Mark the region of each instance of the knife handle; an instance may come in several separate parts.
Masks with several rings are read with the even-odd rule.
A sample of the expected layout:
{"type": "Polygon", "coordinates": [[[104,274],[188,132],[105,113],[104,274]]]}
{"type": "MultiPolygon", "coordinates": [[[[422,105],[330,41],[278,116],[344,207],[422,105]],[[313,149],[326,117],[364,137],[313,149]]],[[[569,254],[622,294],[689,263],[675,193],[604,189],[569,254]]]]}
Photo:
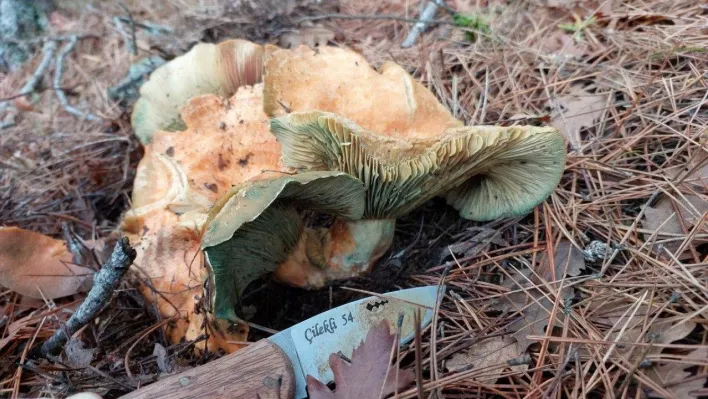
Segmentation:
{"type": "Polygon", "coordinates": [[[290,399],[294,397],[295,385],[294,373],[288,357],[279,347],[267,340],[263,339],[231,354],[211,362],[155,382],[121,397],[121,399],[138,399],[167,398],[174,399],[189,398],[272,399],[290,399]]]}

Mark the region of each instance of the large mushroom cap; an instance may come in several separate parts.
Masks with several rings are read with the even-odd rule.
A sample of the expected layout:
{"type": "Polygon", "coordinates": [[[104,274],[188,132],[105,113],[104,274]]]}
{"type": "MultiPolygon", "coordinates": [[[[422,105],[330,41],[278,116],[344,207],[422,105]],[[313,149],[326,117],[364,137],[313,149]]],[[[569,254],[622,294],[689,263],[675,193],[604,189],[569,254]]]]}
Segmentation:
{"type": "Polygon", "coordinates": [[[233,188],[211,209],[201,244],[211,268],[214,287],[212,298],[216,317],[236,321],[240,309],[242,293],[251,282],[274,270],[291,256],[321,257],[321,249],[317,247],[318,240],[308,236],[312,231],[305,232],[305,226],[298,211],[303,208],[337,216],[346,219],[358,219],[364,211],[364,188],[360,181],[344,173],[338,172],[308,172],[289,176],[244,183],[233,188]]]}
{"type": "Polygon", "coordinates": [[[216,94],[223,97],[231,97],[239,87],[258,83],[262,80],[263,47],[248,41],[235,39],[216,44],[199,43],[186,53],[157,68],[140,90],[140,98],[135,104],[131,119],[134,131],[143,144],[151,142],[153,134],[157,131],[179,131],[185,129],[185,123],[180,117],[180,110],[190,99],[203,94],[216,94]]]}
{"type": "Polygon", "coordinates": [[[517,127],[466,127],[449,129],[437,138],[411,139],[385,137],[369,131],[338,115],[321,112],[295,112],[271,120],[271,130],[283,145],[283,158],[287,166],[309,170],[340,170],[357,177],[367,188],[365,218],[395,218],[412,210],[428,199],[447,192],[466,182],[463,199],[472,198],[473,204],[462,203],[465,216],[478,220],[527,212],[544,199],[558,182],[564,166],[565,155],[563,138],[555,128],[517,127]]]}
{"type": "Polygon", "coordinates": [[[412,77],[400,66],[392,62],[385,62],[378,72],[371,67],[364,57],[348,49],[324,46],[314,50],[304,45],[294,49],[273,50],[265,60],[264,85],[264,110],[271,117],[282,116],[292,111],[324,111],[334,113],[350,119],[366,129],[385,135],[400,137],[437,137],[445,128],[461,126],[461,122],[455,119],[430,91],[412,77]]]}
{"type": "Polygon", "coordinates": [[[200,247],[202,231],[209,207],[230,190],[232,184],[252,179],[264,178],[273,173],[263,170],[285,170],[280,163],[280,146],[268,129],[268,119],[262,110],[262,90],[260,85],[241,87],[229,100],[213,95],[204,95],[191,99],[182,110],[181,118],[185,123],[185,130],[178,132],[156,131],[151,143],[145,146],[145,154],[138,167],[133,193],[133,205],[123,218],[122,229],[136,245],[138,255],[133,265],[145,282],[141,287],[143,294],[154,301],[164,317],[178,317],[177,322],[170,326],[169,334],[173,342],[193,339],[207,331],[215,338],[207,342],[210,349],[221,348],[230,351],[235,349],[225,341],[245,341],[246,328],[236,329],[231,336],[223,331],[224,325],[217,320],[210,320],[210,305],[204,293],[204,284],[208,275],[200,247]]]}
{"type": "MultiPolygon", "coordinates": [[[[396,183],[395,196],[387,200],[400,203],[395,212],[380,203],[373,215],[395,215],[419,205],[420,198],[447,194],[446,201],[459,210],[462,217],[479,221],[524,214],[544,200],[558,183],[565,164],[565,146],[561,135],[553,128],[525,126],[513,127],[476,126],[464,128],[437,99],[434,95],[399,66],[391,62],[385,63],[377,73],[362,56],[350,50],[331,47],[321,47],[315,50],[302,46],[295,49],[272,50],[265,61],[264,80],[264,109],[269,116],[278,118],[293,112],[321,111],[340,115],[362,128],[354,130],[346,123],[321,122],[333,128],[346,127],[361,137],[372,137],[360,132],[363,128],[381,137],[447,140],[456,135],[471,133],[469,150],[479,151],[478,144],[487,148],[473,157],[475,163],[462,175],[443,176],[444,165],[435,166],[425,163],[434,159],[428,156],[417,164],[406,161],[395,167],[388,160],[406,155],[410,151],[404,148],[420,148],[423,142],[416,144],[376,139],[377,147],[362,145],[362,150],[371,155],[371,160],[385,176],[399,175],[396,179],[409,175],[410,179],[396,183]],[[424,183],[423,173],[435,173],[434,177],[441,181],[424,183]],[[383,156],[389,147],[396,156],[383,156]],[[414,199],[406,205],[402,203],[414,199]]],[[[348,165],[333,165],[333,143],[315,160],[316,167],[299,157],[317,152],[306,150],[307,145],[292,142],[285,155],[291,165],[299,165],[320,170],[325,163],[336,170],[345,170],[366,180],[372,166],[365,166],[363,157],[348,165]]],[[[364,181],[370,193],[369,200],[382,201],[387,193],[380,186],[383,182],[378,178],[364,181]]],[[[451,144],[446,155],[441,153],[433,162],[447,162],[444,157],[451,157],[452,162],[462,148],[451,144]]],[[[277,134],[284,142],[289,139],[276,121],[277,134]]],[[[306,140],[309,133],[301,131],[297,140],[306,140]]],[[[350,150],[340,149],[344,157],[351,157],[350,150]]],[[[304,119],[297,117],[290,120],[301,124],[304,119]]],[[[374,208],[367,208],[368,215],[374,208]]]]}

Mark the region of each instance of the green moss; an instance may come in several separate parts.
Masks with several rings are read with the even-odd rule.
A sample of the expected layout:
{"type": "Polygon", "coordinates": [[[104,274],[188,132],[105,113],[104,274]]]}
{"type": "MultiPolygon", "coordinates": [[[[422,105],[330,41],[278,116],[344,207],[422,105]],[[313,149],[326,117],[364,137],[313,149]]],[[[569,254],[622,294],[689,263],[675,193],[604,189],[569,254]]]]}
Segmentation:
{"type": "Polygon", "coordinates": [[[469,41],[474,41],[477,37],[477,33],[490,34],[490,26],[487,20],[483,16],[476,14],[467,15],[459,13],[455,13],[453,16],[453,21],[456,27],[465,28],[465,39],[469,41]]]}

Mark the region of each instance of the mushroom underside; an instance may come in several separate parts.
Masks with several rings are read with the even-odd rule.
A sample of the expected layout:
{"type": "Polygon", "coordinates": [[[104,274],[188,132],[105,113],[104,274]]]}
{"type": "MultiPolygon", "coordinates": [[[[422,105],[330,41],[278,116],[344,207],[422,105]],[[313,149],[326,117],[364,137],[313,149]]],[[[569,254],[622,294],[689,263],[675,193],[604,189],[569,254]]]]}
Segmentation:
{"type": "Polygon", "coordinates": [[[355,220],[360,218],[364,208],[364,189],[360,181],[342,172],[307,172],[299,174],[244,183],[235,187],[213,206],[207,221],[202,243],[214,284],[213,307],[218,317],[236,321],[241,313],[242,294],[251,282],[275,270],[288,259],[306,259],[304,266],[322,268],[316,259],[322,251],[321,235],[306,229],[300,212],[305,209],[336,216],[345,220],[355,220]]]}
{"type": "Polygon", "coordinates": [[[556,129],[525,126],[500,127],[480,126],[448,129],[435,139],[404,139],[382,136],[364,129],[347,119],[334,114],[322,112],[302,112],[271,119],[271,130],[282,144],[283,158],[287,166],[303,170],[341,170],[361,180],[367,188],[365,218],[395,218],[404,215],[433,197],[453,192],[448,198],[461,212],[463,217],[478,220],[520,215],[531,210],[548,196],[559,181],[565,162],[565,148],[563,138],[556,129]]]}

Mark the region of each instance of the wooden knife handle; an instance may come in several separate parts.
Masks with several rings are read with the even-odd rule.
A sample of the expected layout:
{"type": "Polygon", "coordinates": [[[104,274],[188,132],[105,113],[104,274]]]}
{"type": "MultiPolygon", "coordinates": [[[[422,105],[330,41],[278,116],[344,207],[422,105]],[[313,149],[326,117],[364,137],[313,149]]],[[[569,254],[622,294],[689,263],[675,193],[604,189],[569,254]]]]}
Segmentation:
{"type": "Polygon", "coordinates": [[[171,399],[188,398],[277,399],[290,399],[294,398],[295,384],[294,373],[288,357],[280,348],[267,340],[263,339],[229,355],[200,366],[155,382],[121,397],[123,399],[137,399],[169,398],[171,399]]]}

